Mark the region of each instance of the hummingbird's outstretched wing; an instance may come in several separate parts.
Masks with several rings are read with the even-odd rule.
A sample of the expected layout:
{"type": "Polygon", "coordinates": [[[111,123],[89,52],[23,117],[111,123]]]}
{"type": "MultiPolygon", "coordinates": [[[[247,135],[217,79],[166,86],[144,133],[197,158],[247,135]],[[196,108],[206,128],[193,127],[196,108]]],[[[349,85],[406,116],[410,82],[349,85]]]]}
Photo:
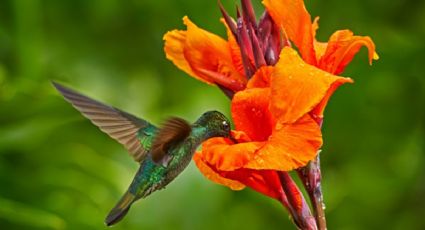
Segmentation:
{"type": "Polygon", "coordinates": [[[152,149],[152,160],[157,163],[163,162],[163,164],[167,164],[167,159],[164,158],[169,148],[174,144],[182,141],[190,135],[192,129],[189,123],[183,119],[176,117],[171,117],[166,120],[158,130],[153,141],[151,151],[152,149]]]}
{"type": "Polygon", "coordinates": [[[55,82],[51,82],[54,86],[64,97],[70,103],[94,124],[111,137],[120,143],[123,144],[135,161],[139,162],[143,161],[150,149],[150,144],[156,129],[156,127],[144,120],[138,118],[130,114],[92,99],[77,92],[61,85],[55,82]]]}

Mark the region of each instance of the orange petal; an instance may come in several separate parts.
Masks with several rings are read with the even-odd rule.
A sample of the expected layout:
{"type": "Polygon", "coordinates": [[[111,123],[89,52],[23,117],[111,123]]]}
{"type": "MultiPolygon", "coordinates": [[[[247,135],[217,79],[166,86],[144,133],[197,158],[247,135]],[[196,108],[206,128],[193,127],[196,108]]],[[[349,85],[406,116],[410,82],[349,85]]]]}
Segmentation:
{"type": "Polygon", "coordinates": [[[363,45],[368,48],[369,56],[369,64],[372,64],[372,59],[379,59],[375,51],[375,45],[369,36],[354,36],[352,32],[348,30],[341,30],[335,32],[330,38],[327,45],[326,50],[319,62],[319,67],[324,70],[333,74],[338,74],[342,73],[346,66],[351,62],[355,55],[360,49],[363,45]]]}
{"type": "Polygon", "coordinates": [[[266,169],[282,171],[289,171],[304,166],[315,157],[322,144],[322,137],[320,127],[311,117],[310,115],[305,115],[295,123],[291,124],[282,123],[278,121],[275,129],[272,135],[263,147],[255,154],[255,157],[244,167],[254,169],[266,169]]]}
{"type": "Polygon", "coordinates": [[[261,141],[265,141],[270,135],[272,130],[273,124],[273,119],[272,115],[269,110],[270,94],[270,88],[253,88],[240,91],[233,96],[231,109],[232,115],[236,130],[244,131],[252,140],[261,141]]]}
{"type": "Polygon", "coordinates": [[[319,25],[318,20],[319,22],[320,17],[316,16],[312,24],[312,37],[315,38],[316,36],[317,30],[319,29],[319,25]]]}
{"type": "Polygon", "coordinates": [[[238,143],[248,142],[252,141],[250,137],[244,132],[243,131],[231,130],[231,134],[234,139],[237,140],[238,143]]]}
{"type": "Polygon", "coordinates": [[[315,51],[313,45],[313,33],[312,26],[311,17],[305,7],[303,0],[263,0],[263,3],[273,19],[277,24],[282,26],[289,38],[297,47],[301,54],[301,55],[306,62],[312,65],[316,65],[316,60],[315,51]]]}
{"type": "Polygon", "coordinates": [[[226,177],[240,182],[258,192],[270,197],[280,200],[284,195],[280,181],[276,171],[272,170],[255,170],[243,168],[232,171],[225,172],[227,171],[220,172],[220,174],[226,177]]]}
{"type": "Polygon", "coordinates": [[[281,53],[279,62],[276,64],[274,73],[272,74],[271,93],[271,104],[270,109],[276,120],[277,118],[282,123],[293,123],[303,116],[311,111],[324,99],[332,85],[336,82],[344,83],[353,81],[349,78],[345,78],[336,76],[307,64],[300,58],[295,50],[286,46],[281,53]]]}
{"type": "Polygon", "coordinates": [[[246,187],[245,186],[245,185],[235,180],[233,180],[226,178],[222,176],[218,173],[211,167],[205,162],[202,159],[202,157],[201,152],[197,152],[193,157],[193,161],[194,160],[196,165],[203,175],[210,180],[214,182],[228,187],[233,190],[241,190],[246,187]]]}
{"type": "Polygon", "coordinates": [[[199,28],[186,17],[183,18],[184,23],[187,27],[187,31],[171,31],[164,35],[165,45],[164,49],[168,59],[172,61],[178,67],[195,78],[202,81],[213,84],[218,84],[235,91],[239,91],[245,87],[246,81],[245,77],[236,70],[233,64],[227,41],[214,34],[199,28]]]}
{"type": "Polygon", "coordinates": [[[243,63],[242,59],[241,54],[240,48],[237,42],[237,41],[223,18],[222,17],[220,21],[225,25],[228,39],[228,43],[231,57],[233,64],[235,68],[241,75],[245,75],[243,63]]]}
{"type": "Polygon", "coordinates": [[[316,52],[316,56],[317,60],[321,60],[319,59],[325,54],[327,47],[328,44],[324,42],[320,42],[316,40],[314,42],[314,47],[316,52]]]}
{"type": "Polygon", "coordinates": [[[274,67],[272,66],[263,66],[259,69],[258,69],[251,79],[248,81],[247,88],[265,88],[270,86],[270,83],[271,75],[273,71],[274,67]]]}
{"type": "Polygon", "coordinates": [[[312,27],[314,42],[314,47],[316,55],[316,59],[318,60],[322,57],[325,52],[327,47],[327,43],[319,42],[315,39],[316,35],[316,31],[318,30],[319,26],[318,22],[320,18],[318,17],[316,17],[313,22],[312,27]]]}
{"type": "Polygon", "coordinates": [[[184,22],[187,26],[187,39],[184,54],[190,65],[194,71],[196,73],[212,82],[214,82],[236,91],[244,88],[245,82],[245,77],[239,74],[234,68],[228,46],[226,41],[218,36],[209,32],[199,28],[186,17],[185,16],[184,22]],[[226,78],[230,82],[225,82],[226,78]],[[221,79],[217,79],[220,75],[221,79]]]}
{"type": "Polygon", "coordinates": [[[199,80],[204,82],[209,83],[208,81],[203,79],[199,77],[194,73],[193,73],[192,69],[184,56],[184,51],[186,39],[187,32],[179,30],[174,30],[166,33],[163,38],[165,41],[164,50],[166,54],[166,58],[172,61],[177,67],[185,72],[191,76],[199,80]]]}
{"type": "Polygon", "coordinates": [[[323,98],[317,106],[312,110],[311,114],[316,121],[321,121],[323,118],[323,114],[326,106],[330,98],[335,91],[338,87],[345,83],[350,83],[354,82],[350,79],[349,80],[346,78],[340,78],[333,82],[323,98]]]}
{"type": "Polygon", "coordinates": [[[228,187],[233,190],[240,190],[247,186],[267,196],[280,200],[284,196],[280,182],[279,178],[276,171],[270,170],[254,170],[241,168],[233,171],[218,171],[215,167],[210,165],[203,157],[202,152],[197,152],[193,158],[198,168],[205,177],[214,182],[228,187]]]}
{"type": "Polygon", "coordinates": [[[265,144],[262,142],[248,142],[235,144],[230,140],[226,138],[212,138],[202,143],[202,152],[203,158],[206,162],[220,171],[232,171],[241,168],[254,157],[255,152],[265,144]]]}

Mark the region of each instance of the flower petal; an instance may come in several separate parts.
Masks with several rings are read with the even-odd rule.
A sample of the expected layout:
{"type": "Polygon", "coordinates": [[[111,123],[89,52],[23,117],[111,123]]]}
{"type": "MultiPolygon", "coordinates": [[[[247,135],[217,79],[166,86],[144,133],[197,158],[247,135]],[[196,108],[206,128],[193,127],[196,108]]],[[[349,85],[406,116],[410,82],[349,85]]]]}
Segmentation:
{"type": "Polygon", "coordinates": [[[245,74],[244,69],[240,48],[238,44],[236,39],[229,28],[225,22],[225,21],[222,17],[221,21],[225,26],[228,39],[228,44],[231,57],[233,64],[236,70],[242,75],[244,75],[245,74]]]}
{"type": "Polygon", "coordinates": [[[185,16],[183,19],[184,23],[187,27],[187,31],[171,31],[164,35],[165,45],[164,49],[166,53],[167,58],[173,62],[178,67],[193,77],[204,82],[212,84],[218,84],[234,91],[242,90],[246,84],[246,78],[237,71],[233,64],[227,41],[214,34],[199,28],[185,16]]]}
{"type": "Polygon", "coordinates": [[[232,100],[232,104],[231,108],[232,116],[235,126],[236,130],[240,130],[245,132],[252,140],[260,141],[264,141],[268,138],[271,133],[273,125],[273,119],[272,115],[269,110],[270,96],[270,88],[253,88],[240,91],[235,94],[232,100]]]}
{"type": "Polygon", "coordinates": [[[263,169],[283,171],[289,171],[304,166],[315,157],[322,144],[322,137],[320,127],[311,117],[310,115],[305,115],[295,123],[290,124],[278,122],[272,135],[263,147],[256,152],[255,157],[244,167],[254,169],[263,169]]]}
{"type": "Polygon", "coordinates": [[[234,139],[239,143],[248,142],[252,141],[250,137],[244,132],[243,131],[231,130],[231,134],[234,139]]]}
{"type": "Polygon", "coordinates": [[[318,22],[320,18],[318,17],[316,17],[313,22],[312,27],[314,42],[314,46],[316,57],[317,60],[321,60],[320,59],[324,54],[326,50],[327,46],[327,43],[322,42],[318,42],[315,37],[316,37],[316,31],[317,31],[319,27],[319,23],[318,22]]]}
{"type": "Polygon", "coordinates": [[[297,47],[301,54],[301,55],[306,62],[312,65],[316,65],[317,61],[316,60],[315,51],[313,45],[313,33],[312,26],[311,17],[305,7],[303,0],[263,0],[263,3],[275,22],[283,27],[289,38],[297,47]]]}
{"type": "Polygon", "coordinates": [[[330,38],[327,45],[326,50],[319,62],[319,68],[324,70],[333,74],[338,74],[342,73],[346,66],[351,62],[355,55],[360,49],[362,46],[366,46],[368,48],[369,56],[369,64],[372,64],[372,60],[376,60],[379,58],[375,51],[375,45],[369,36],[354,36],[350,30],[339,30],[334,33],[330,38]]]}
{"type": "Polygon", "coordinates": [[[323,98],[320,102],[311,112],[311,114],[315,120],[321,123],[321,122],[323,118],[323,114],[326,106],[330,98],[335,91],[338,87],[345,83],[352,83],[353,81],[349,78],[338,78],[337,80],[333,82],[323,98]]]}
{"type": "Polygon", "coordinates": [[[218,184],[226,186],[233,190],[242,190],[247,186],[267,196],[280,200],[285,199],[283,191],[276,171],[270,170],[255,170],[242,168],[231,171],[220,171],[218,170],[203,158],[203,152],[197,152],[193,158],[198,168],[205,177],[214,182],[218,184]]]}
{"type": "Polygon", "coordinates": [[[177,67],[185,72],[191,76],[203,82],[210,83],[202,78],[197,76],[192,70],[192,69],[184,56],[184,51],[186,39],[187,32],[179,30],[174,30],[166,33],[163,38],[165,41],[164,50],[166,54],[166,58],[172,61],[177,67]]]}
{"type": "Polygon", "coordinates": [[[221,176],[222,175],[233,180],[236,180],[251,188],[256,191],[261,193],[267,196],[280,200],[284,197],[284,195],[280,181],[276,171],[272,170],[255,170],[242,168],[232,171],[225,171],[221,172],[221,176]]]}
{"type": "Polygon", "coordinates": [[[203,157],[206,162],[220,171],[232,171],[241,168],[245,165],[254,157],[254,153],[265,144],[262,142],[248,142],[235,144],[230,140],[226,138],[219,138],[212,138],[206,141],[202,145],[202,153],[203,157]]]}
{"type": "Polygon", "coordinates": [[[281,52],[280,59],[275,67],[275,71],[272,75],[271,92],[271,104],[270,109],[275,118],[282,123],[293,123],[306,114],[313,110],[328,94],[329,90],[335,82],[344,83],[353,81],[349,78],[345,78],[333,75],[306,63],[300,58],[295,50],[286,46],[281,52]]]}
{"type": "Polygon", "coordinates": [[[241,190],[245,188],[245,185],[235,180],[229,179],[227,178],[222,176],[211,167],[205,162],[203,161],[202,156],[202,152],[198,152],[193,156],[193,160],[194,160],[196,165],[203,175],[210,180],[214,182],[228,187],[233,190],[241,190]]]}
{"type": "Polygon", "coordinates": [[[248,82],[247,87],[248,89],[253,88],[265,88],[270,87],[270,83],[271,75],[273,71],[274,67],[272,66],[263,66],[259,69],[258,69],[251,79],[248,82]]]}

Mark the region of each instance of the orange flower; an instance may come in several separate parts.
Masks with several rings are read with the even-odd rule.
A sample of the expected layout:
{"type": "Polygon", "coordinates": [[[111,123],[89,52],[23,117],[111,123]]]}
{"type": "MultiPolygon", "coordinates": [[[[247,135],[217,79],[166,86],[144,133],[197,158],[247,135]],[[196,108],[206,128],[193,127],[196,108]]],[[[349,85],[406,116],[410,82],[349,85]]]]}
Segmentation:
{"type": "Polygon", "coordinates": [[[217,84],[236,92],[245,88],[247,78],[242,74],[240,65],[233,55],[239,51],[234,50],[233,40],[226,41],[218,36],[197,27],[194,23],[190,21],[188,17],[184,17],[183,22],[187,27],[187,31],[175,30],[169,32],[164,35],[165,44],[164,48],[167,58],[173,62],[176,66],[198,80],[211,84],[217,84]]]}
{"type": "Polygon", "coordinates": [[[247,186],[266,195],[277,199],[284,203],[286,199],[277,172],[291,170],[304,166],[315,157],[322,144],[322,140],[320,127],[325,107],[331,95],[342,84],[352,82],[350,78],[338,77],[333,74],[340,74],[363,45],[369,49],[369,61],[379,58],[375,52],[375,45],[369,37],[354,36],[350,30],[336,31],[325,44],[315,40],[315,34],[318,27],[318,18],[312,23],[302,0],[263,0],[266,11],[257,23],[250,1],[242,0],[242,13],[238,10],[238,19],[234,21],[220,5],[223,16],[222,20],[227,30],[227,41],[196,26],[186,17],[182,18],[188,30],[174,30],[164,35],[165,44],[164,49],[167,57],[179,68],[195,78],[207,83],[219,86],[227,94],[230,90],[232,116],[236,130],[232,134],[236,143],[227,138],[213,138],[203,143],[202,150],[195,154],[194,159],[201,172],[211,180],[235,190],[240,190],[247,186]],[[291,47],[289,40],[297,47],[301,57],[291,47]]]}
{"type": "Polygon", "coordinates": [[[322,43],[315,40],[315,35],[318,28],[318,16],[312,24],[310,15],[307,11],[302,0],[262,0],[267,10],[258,24],[258,29],[252,29],[257,26],[255,22],[251,22],[255,16],[249,14],[249,9],[244,20],[237,23],[222,9],[224,18],[222,22],[226,25],[228,41],[198,27],[185,16],[183,20],[188,30],[173,30],[164,35],[165,44],[164,48],[167,58],[173,62],[176,66],[198,80],[211,84],[215,84],[235,92],[245,89],[247,79],[256,72],[255,70],[265,64],[273,65],[277,62],[276,57],[283,46],[289,45],[286,37],[280,38],[281,31],[295,44],[304,60],[308,63],[333,74],[340,74],[353,58],[363,45],[369,49],[369,61],[371,65],[373,59],[378,59],[373,41],[367,36],[354,36],[350,30],[339,30],[332,35],[327,43],[322,43]]]}
{"type": "Polygon", "coordinates": [[[355,54],[359,51],[362,46],[366,46],[369,51],[369,63],[371,64],[373,59],[377,60],[379,58],[375,51],[375,45],[369,36],[354,36],[350,30],[341,30],[337,31],[332,35],[327,43],[320,43],[315,40],[315,34],[318,27],[318,16],[312,24],[310,15],[306,9],[303,0],[263,0],[263,3],[275,22],[284,29],[290,40],[296,45],[299,50],[301,55],[306,62],[333,74],[341,74],[348,63],[352,60],[355,54]]]}
{"type": "Polygon", "coordinates": [[[282,50],[279,61],[271,74],[268,66],[260,69],[248,83],[248,88],[235,94],[231,106],[232,117],[237,131],[232,134],[237,143],[225,138],[213,138],[203,143],[202,150],[195,155],[194,159],[201,172],[209,179],[234,189],[242,189],[245,184],[264,194],[278,199],[281,192],[276,185],[276,176],[269,171],[287,171],[304,166],[309,161],[314,158],[322,144],[320,126],[314,117],[320,117],[329,97],[339,85],[352,81],[351,79],[336,76],[305,63],[292,48],[287,47],[282,50]]]}

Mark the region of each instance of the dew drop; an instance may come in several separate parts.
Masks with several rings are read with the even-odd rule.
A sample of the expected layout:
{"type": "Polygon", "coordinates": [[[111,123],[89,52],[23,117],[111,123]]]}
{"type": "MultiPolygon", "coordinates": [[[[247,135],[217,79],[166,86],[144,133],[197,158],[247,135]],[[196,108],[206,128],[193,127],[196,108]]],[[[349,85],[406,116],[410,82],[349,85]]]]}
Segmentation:
{"type": "Polygon", "coordinates": [[[278,130],[282,129],[283,127],[283,125],[281,123],[277,123],[275,129],[278,130]]]}
{"type": "Polygon", "coordinates": [[[263,164],[264,162],[265,161],[261,158],[257,158],[256,160],[259,164],[263,164]]]}

